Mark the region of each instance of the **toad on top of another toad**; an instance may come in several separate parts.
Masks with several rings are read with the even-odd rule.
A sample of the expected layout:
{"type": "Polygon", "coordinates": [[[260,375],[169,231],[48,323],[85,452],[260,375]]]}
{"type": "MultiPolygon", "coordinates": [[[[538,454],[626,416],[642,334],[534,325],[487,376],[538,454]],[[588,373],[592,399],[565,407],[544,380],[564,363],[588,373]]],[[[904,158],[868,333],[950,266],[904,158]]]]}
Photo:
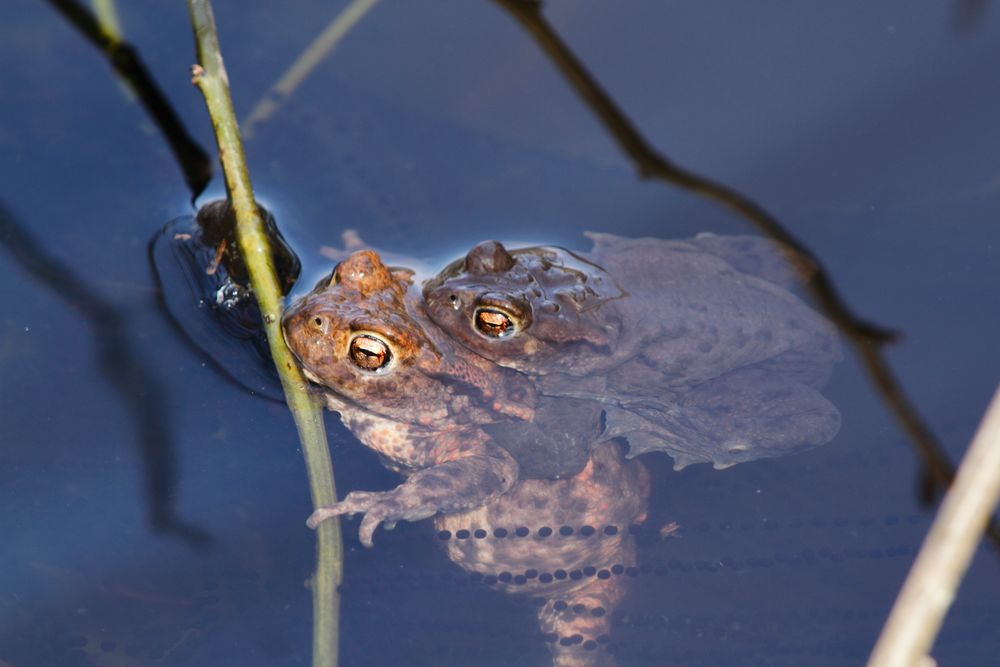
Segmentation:
{"type": "Polygon", "coordinates": [[[691,240],[631,239],[608,234],[588,234],[595,247],[587,254],[554,247],[532,247],[509,251],[497,241],[482,242],[424,286],[427,313],[437,325],[473,352],[531,377],[542,395],[595,400],[605,405],[605,437],[626,436],[633,456],[650,450],[670,453],[678,469],[695,462],[711,462],[719,468],[763,457],[773,457],[829,441],[839,429],[839,412],[818,392],[841,354],[833,327],[788,290],[794,279],[782,254],[788,251],[762,238],[701,235],[691,240]]]}
{"type": "Polygon", "coordinates": [[[283,336],[307,378],[321,387],[325,403],[364,444],[379,453],[388,467],[409,476],[404,484],[389,492],[353,492],[335,506],[318,511],[312,523],[337,514],[365,513],[360,530],[362,542],[370,546],[374,530],[382,521],[414,520],[477,507],[509,490],[519,477],[556,479],[573,477],[586,464],[601,435],[602,405],[594,401],[538,397],[530,378],[497,365],[455,343],[426,318],[422,300],[408,270],[387,268],[372,250],[353,252],[310,292],[287,309],[282,322],[283,336]]]}
{"type": "Polygon", "coordinates": [[[439,512],[453,512],[479,506],[507,491],[518,480],[518,463],[480,428],[491,421],[532,419],[535,396],[530,383],[452,344],[451,340],[420,323],[419,297],[410,292],[410,272],[386,268],[373,251],[359,251],[337,265],[331,276],[286,311],[282,323],[285,339],[307,378],[323,387],[325,402],[363,443],[382,455],[389,466],[409,476],[403,485],[386,492],[353,492],[323,515],[365,513],[360,530],[362,542],[370,546],[373,532],[381,522],[427,518],[439,512]]]}

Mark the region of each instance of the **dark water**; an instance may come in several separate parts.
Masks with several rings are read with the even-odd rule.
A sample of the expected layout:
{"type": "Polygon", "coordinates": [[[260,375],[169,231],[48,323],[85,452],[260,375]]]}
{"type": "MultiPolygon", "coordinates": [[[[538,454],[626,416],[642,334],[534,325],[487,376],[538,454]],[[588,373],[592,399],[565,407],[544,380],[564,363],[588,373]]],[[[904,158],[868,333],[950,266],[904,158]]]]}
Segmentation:
{"type": "MultiPolygon", "coordinates": [[[[35,278],[8,254],[0,266],[4,297],[0,333],[0,536],[0,660],[10,665],[300,665],[308,661],[311,603],[306,588],[315,542],[302,522],[311,510],[302,460],[287,409],[232,387],[186,345],[160,311],[145,244],[164,221],[189,212],[189,194],[169,150],[141,109],[125,97],[102,57],[45,4],[17,0],[0,8],[0,137],[4,205],[62,268],[60,288],[35,278]],[[147,464],[152,459],[160,496],[169,495],[184,536],[209,535],[207,547],[151,529],[147,464]]],[[[887,356],[925,417],[954,458],[964,449],[1000,375],[996,348],[1000,177],[996,164],[1000,14],[987,4],[836,3],[688,6],[650,1],[622,7],[593,2],[553,3],[547,15],[652,141],[677,162],[739,188],[777,215],[824,260],[848,301],[861,313],[906,334],[887,356]]],[[[351,226],[379,247],[441,261],[489,236],[584,247],[583,229],[678,238],[701,231],[745,232],[745,222],[688,195],[641,181],[516,25],[489,3],[382,3],[247,144],[256,188],[304,259],[304,284],[329,267],[315,250],[351,226]]],[[[654,479],[650,527],[678,522],[680,537],[640,539],[640,573],[615,629],[621,665],[854,665],[863,661],[929,523],[919,497],[919,464],[850,354],[825,391],[844,416],[839,437],[816,451],[716,471],[701,465],[674,474],[666,458],[647,460],[654,479]]],[[[348,521],[342,638],[343,665],[546,664],[530,605],[475,584],[444,558],[427,522],[378,533],[372,551],[361,548],[348,521]]],[[[219,2],[216,11],[238,115],[244,116],[342,3],[219,2]]],[[[187,82],[193,51],[184,3],[122,3],[123,26],[187,126],[205,147],[214,145],[200,95],[187,82]]],[[[950,665],[985,665],[996,655],[1000,562],[984,548],[974,563],[936,646],[935,657],[950,665]]],[[[390,488],[398,482],[331,417],[328,423],[340,490],[390,488]]]]}

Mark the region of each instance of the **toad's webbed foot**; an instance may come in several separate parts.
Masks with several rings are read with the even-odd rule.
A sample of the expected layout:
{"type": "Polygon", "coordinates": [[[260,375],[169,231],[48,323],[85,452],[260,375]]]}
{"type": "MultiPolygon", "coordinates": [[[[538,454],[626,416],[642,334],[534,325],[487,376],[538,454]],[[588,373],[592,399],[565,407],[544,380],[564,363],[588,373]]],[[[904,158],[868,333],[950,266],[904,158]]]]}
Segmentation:
{"type": "Polygon", "coordinates": [[[840,425],[839,411],[815,388],[766,369],[752,367],[732,372],[693,390],[683,399],[683,410],[713,446],[708,449],[715,467],[721,469],[740,462],[762,458],[782,456],[795,451],[804,450],[829,441],[836,435],[840,425]]]}
{"type": "Polygon", "coordinates": [[[840,425],[839,410],[813,387],[764,368],[750,367],[737,370],[696,387],[674,404],[632,401],[625,409],[609,407],[607,412],[605,437],[624,436],[629,442],[631,457],[650,451],[664,451],[674,458],[675,469],[679,470],[692,463],[711,462],[717,470],[755,459],[777,457],[823,444],[835,437],[840,425]]]}
{"type": "Polygon", "coordinates": [[[310,516],[306,523],[311,528],[315,529],[326,519],[341,515],[364,514],[359,531],[359,540],[366,546],[371,547],[374,532],[381,523],[386,522],[387,526],[401,520],[414,521],[430,517],[437,513],[438,509],[427,503],[420,503],[413,493],[400,493],[405,485],[391,491],[380,492],[358,491],[349,493],[344,500],[329,506],[319,508],[310,516]]]}
{"type": "Polygon", "coordinates": [[[440,512],[450,513],[471,509],[490,501],[504,493],[517,481],[517,463],[504,451],[502,455],[484,456],[471,456],[450,461],[422,470],[414,474],[403,484],[393,490],[380,492],[356,491],[349,493],[342,501],[316,510],[307,521],[307,525],[314,529],[323,521],[331,517],[349,514],[364,514],[359,531],[359,539],[363,545],[371,548],[373,535],[377,527],[384,522],[389,525],[401,520],[414,521],[430,517],[440,512]]]}

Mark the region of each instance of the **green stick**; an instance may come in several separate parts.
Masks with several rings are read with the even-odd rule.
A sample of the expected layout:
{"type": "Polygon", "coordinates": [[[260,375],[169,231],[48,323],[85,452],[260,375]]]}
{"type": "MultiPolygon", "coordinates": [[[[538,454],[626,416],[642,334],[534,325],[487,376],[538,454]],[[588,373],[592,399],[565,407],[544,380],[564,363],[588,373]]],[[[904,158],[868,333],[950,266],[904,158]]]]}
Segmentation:
{"type": "MultiPolygon", "coordinates": [[[[307,384],[284,342],[280,328],[280,320],[283,302],[276,277],[269,245],[255,201],[229,92],[228,79],[222,59],[210,0],[188,0],[199,64],[193,67],[193,82],[204,95],[215,133],[228,194],[237,220],[236,234],[264,322],[268,342],[303,446],[314,507],[333,504],[336,500],[332,469],[322,417],[322,408],[307,391],[307,384]]],[[[327,520],[318,529],[318,563],[312,582],[314,604],[313,667],[331,667],[337,664],[339,601],[337,589],[342,577],[342,546],[339,522],[327,520]]]]}

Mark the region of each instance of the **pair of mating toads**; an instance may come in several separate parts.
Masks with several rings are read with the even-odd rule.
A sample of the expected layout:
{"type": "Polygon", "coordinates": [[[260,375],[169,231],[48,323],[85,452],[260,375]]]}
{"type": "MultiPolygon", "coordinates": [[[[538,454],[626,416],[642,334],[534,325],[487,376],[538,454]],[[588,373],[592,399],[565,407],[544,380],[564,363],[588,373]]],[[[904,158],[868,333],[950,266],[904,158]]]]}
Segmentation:
{"type": "Polygon", "coordinates": [[[760,238],[704,235],[688,240],[631,239],[592,233],[593,250],[580,254],[553,247],[509,249],[494,241],[482,243],[430,280],[418,285],[411,270],[387,267],[375,252],[363,249],[346,257],[312,292],[293,303],[282,320],[285,339],[304,371],[347,427],[407,480],[392,491],[349,493],[340,503],[315,511],[310,526],[335,515],[363,514],[359,537],[369,547],[378,524],[435,517],[437,528],[457,536],[446,543],[450,559],[501,587],[540,598],[539,618],[558,666],[613,664],[608,650],[611,612],[625,594],[624,573],[635,565],[634,537],[624,527],[644,520],[650,481],[637,455],[657,450],[671,455],[678,470],[691,463],[710,462],[717,468],[819,445],[831,439],[840,427],[838,410],[818,392],[841,354],[833,327],[790,292],[795,278],[787,262],[788,251],[760,238]]]}

